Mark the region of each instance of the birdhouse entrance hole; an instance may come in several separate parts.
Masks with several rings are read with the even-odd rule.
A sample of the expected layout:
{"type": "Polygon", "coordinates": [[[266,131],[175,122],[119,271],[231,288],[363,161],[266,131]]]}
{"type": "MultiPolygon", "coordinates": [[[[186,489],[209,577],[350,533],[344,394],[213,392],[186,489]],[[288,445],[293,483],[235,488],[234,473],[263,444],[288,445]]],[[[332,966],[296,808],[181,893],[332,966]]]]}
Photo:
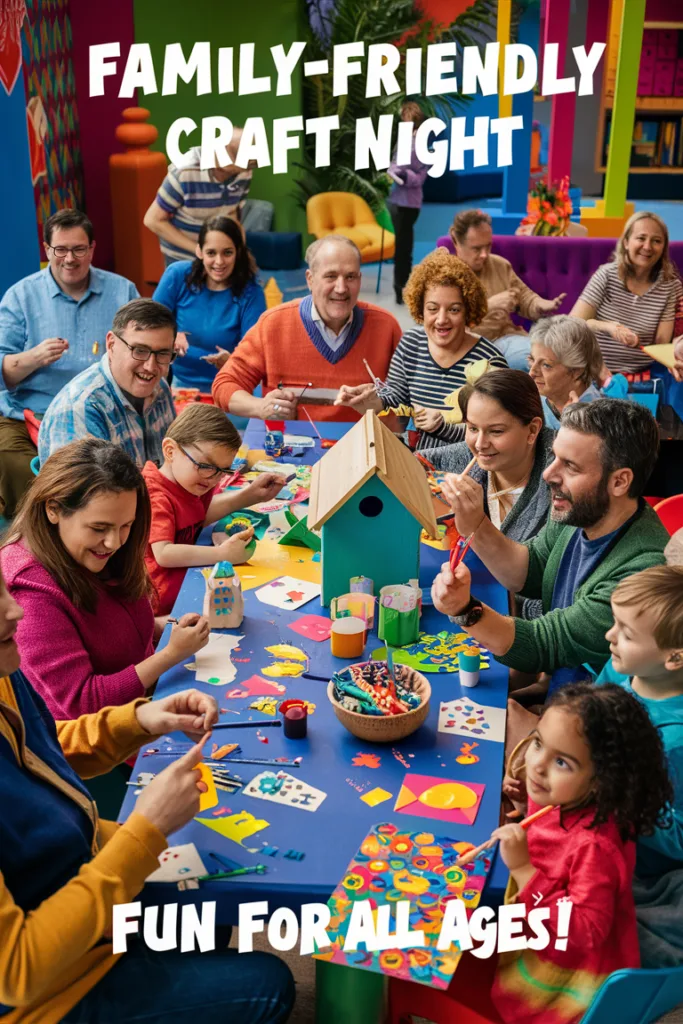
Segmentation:
{"type": "Polygon", "coordinates": [[[359,510],[363,516],[370,518],[374,518],[380,515],[384,507],[382,500],[376,496],[365,496],[359,503],[359,510]]]}

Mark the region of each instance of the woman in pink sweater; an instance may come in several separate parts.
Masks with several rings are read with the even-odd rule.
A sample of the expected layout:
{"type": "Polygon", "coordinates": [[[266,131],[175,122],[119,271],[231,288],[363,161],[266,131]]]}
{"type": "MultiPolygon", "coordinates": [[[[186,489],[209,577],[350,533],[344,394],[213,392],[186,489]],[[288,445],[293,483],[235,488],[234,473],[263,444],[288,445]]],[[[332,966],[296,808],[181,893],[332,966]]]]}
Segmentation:
{"type": "Polygon", "coordinates": [[[150,600],[151,585],[143,562],[152,517],[146,487],[140,471],[122,448],[101,439],[90,438],[69,444],[48,458],[23,500],[0,559],[8,589],[24,610],[16,635],[25,674],[58,720],[73,719],[109,705],[121,705],[150,691],[163,672],[194,654],[208,642],[208,621],[195,614],[185,615],[173,629],[166,648],[154,653],[155,621],[150,600]]]}

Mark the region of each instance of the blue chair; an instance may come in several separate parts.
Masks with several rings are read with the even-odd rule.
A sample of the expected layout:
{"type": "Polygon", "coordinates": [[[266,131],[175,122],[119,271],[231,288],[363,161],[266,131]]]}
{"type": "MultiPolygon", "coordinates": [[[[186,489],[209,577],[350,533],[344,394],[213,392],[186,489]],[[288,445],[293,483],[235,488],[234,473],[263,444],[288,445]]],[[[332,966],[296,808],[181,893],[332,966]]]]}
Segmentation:
{"type": "Polygon", "coordinates": [[[616,971],[605,981],[582,1019],[581,1024],[648,1024],[669,1012],[683,1002],[683,967],[661,969],[632,969],[616,971]]]}
{"type": "Polygon", "coordinates": [[[40,460],[39,456],[35,456],[30,462],[30,466],[32,473],[36,476],[38,475],[40,467],[40,460]]]}

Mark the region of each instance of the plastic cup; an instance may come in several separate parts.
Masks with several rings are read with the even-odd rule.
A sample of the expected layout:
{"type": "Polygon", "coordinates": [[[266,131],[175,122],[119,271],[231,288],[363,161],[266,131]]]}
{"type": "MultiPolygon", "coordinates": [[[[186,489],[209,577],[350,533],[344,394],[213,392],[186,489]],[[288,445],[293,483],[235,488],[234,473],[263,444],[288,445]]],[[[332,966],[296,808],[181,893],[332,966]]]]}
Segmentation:
{"type": "Polygon", "coordinates": [[[479,682],[480,666],[480,651],[472,652],[468,653],[460,653],[458,656],[460,681],[461,685],[467,688],[475,687],[479,682]]]}
{"type": "Polygon", "coordinates": [[[362,655],[366,641],[366,623],[363,619],[352,616],[346,616],[341,618],[333,620],[330,635],[332,656],[340,658],[355,658],[362,655]]]}

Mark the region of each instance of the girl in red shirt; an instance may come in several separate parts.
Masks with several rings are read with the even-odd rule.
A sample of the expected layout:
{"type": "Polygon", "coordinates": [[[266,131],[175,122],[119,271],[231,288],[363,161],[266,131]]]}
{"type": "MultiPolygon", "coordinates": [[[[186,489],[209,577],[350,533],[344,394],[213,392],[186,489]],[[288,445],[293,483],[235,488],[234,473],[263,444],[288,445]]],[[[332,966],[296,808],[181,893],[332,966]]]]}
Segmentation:
{"type": "Polygon", "coordinates": [[[511,877],[505,901],[550,908],[548,947],[537,952],[530,949],[500,955],[491,998],[503,1020],[523,1024],[571,1024],[580,1020],[603,981],[616,969],[640,967],[635,910],[631,888],[635,859],[635,837],[652,833],[655,825],[665,825],[673,794],[660,737],[643,705],[621,687],[611,684],[598,687],[586,682],[563,687],[553,695],[531,735],[514,750],[503,790],[516,800],[528,797],[528,814],[550,804],[555,808],[525,830],[518,824],[505,825],[493,833],[511,877]],[[567,899],[572,903],[565,950],[558,947],[558,904],[567,899]]]}

